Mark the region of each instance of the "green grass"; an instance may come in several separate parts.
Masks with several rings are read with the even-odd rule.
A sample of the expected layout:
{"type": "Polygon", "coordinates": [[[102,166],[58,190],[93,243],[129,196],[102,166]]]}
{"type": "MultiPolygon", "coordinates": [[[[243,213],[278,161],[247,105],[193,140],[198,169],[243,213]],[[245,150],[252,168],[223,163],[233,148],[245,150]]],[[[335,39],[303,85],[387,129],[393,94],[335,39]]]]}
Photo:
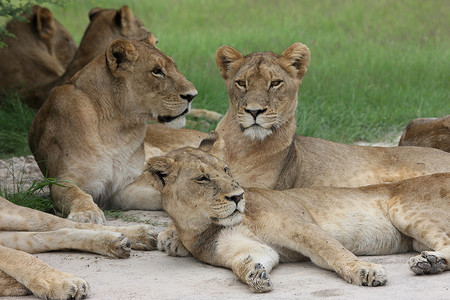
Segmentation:
{"type": "MultiPolygon", "coordinates": [[[[349,144],[357,140],[375,141],[383,138],[386,134],[401,131],[409,120],[418,117],[439,117],[450,113],[450,17],[450,2],[446,0],[418,1],[414,0],[395,1],[387,0],[368,1],[334,0],[294,0],[290,1],[244,0],[210,1],[198,0],[132,1],[104,0],[83,0],[52,8],[55,16],[72,34],[79,42],[88,23],[88,12],[92,7],[118,8],[124,4],[129,5],[134,12],[159,39],[159,48],[176,59],[179,68],[197,87],[199,94],[193,102],[193,107],[209,109],[224,113],[228,106],[226,90],[215,63],[215,51],[224,44],[235,47],[244,54],[256,51],[273,51],[279,53],[296,41],[304,42],[311,49],[312,61],[299,92],[299,104],[297,112],[298,134],[320,137],[349,144]]],[[[20,106],[6,119],[3,106],[0,110],[0,139],[2,134],[12,137],[12,142],[1,140],[0,156],[26,153],[26,134],[30,113],[20,106]],[[10,123],[18,123],[18,128],[9,129],[10,123]],[[22,141],[21,145],[15,144],[18,140],[22,141]]]]}

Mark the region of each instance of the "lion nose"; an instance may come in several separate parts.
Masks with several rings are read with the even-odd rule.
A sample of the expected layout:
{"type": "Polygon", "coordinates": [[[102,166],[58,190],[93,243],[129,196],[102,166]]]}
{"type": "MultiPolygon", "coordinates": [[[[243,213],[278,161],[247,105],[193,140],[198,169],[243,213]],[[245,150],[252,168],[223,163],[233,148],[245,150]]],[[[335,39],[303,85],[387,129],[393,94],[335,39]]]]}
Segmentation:
{"type": "Polygon", "coordinates": [[[230,196],[225,196],[225,198],[226,200],[235,202],[237,205],[243,198],[243,192],[242,194],[230,196]]]}
{"type": "Polygon", "coordinates": [[[181,98],[188,101],[189,102],[191,102],[195,97],[198,93],[197,91],[191,91],[193,92],[189,92],[185,94],[180,94],[180,98],[181,98]]]}
{"type": "Polygon", "coordinates": [[[245,109],[245,113],[246,112],[253,116],[253,117],[256,121],[257,116],[267,111],[267,109],[251,110],[245,109]]]}

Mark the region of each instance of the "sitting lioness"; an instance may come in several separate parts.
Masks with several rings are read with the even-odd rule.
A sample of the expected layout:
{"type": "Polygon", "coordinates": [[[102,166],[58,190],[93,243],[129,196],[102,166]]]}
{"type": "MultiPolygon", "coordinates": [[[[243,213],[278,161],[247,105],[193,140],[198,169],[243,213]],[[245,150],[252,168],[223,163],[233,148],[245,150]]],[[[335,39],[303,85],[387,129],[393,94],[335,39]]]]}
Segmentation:
{"type": "Polygon", "coordinates": [[[450,114],[441,118],[423,118],[415,119],[409,122],[399,142],[399,146],[415,146],[436,148],[450,153],[450,114]]]}
{"type": "Polygon", "coordinates": [[[96,253],[114,258],[124,258],[129,257],[131,249],[152,250],[156,247],[156,234],[148,225],[140,225],[117,227],[78,223],[38,211],[15,205],[0,196],[0,296],[18,296],[32,293],[36,296],[45,299],[83,299],[89,296],[89,286],[86,281],[71,274],[59,271],[28,253],[33,253],[71,249],[96,253]]]}
{"type": "Polygon", "coordinates": [[[280,190],[297,187],[322,186],[342,186],[353,187],[371,184],[395,182],[403,179],[441,172],[450,172],[450,154],[434,149],[411,147],[394,147],[388,148],[345,145],[317,138],[295,135],[296,125],[295,113],[298,101],[298,89],[306,73],[310,60],[310,50],[302,43],[295,43],[286,49],[281,56],[271,52],[253,53],[244,57],[240,52],[228,46],[217,49],[216,62],[225,81],[229,97],[229,109],[218,125],[216,130],[226,143],[226,161],[232,171],[234,178],[244,186],[262,187],[280,190]]]}
{"type": "Polygon", "coordinates": [[[176,126],[184,123],[184,115],[189,111],[191,102],[197,94],[195,87],[177,69],[173,60],[151,44],[132,40],[116,40],[108,45],[105,54],[96,58],[72,78],[67,84],[54,89],[48,99],[35,116],[29,134],[29,142],[30,148],[44,176],[55,178],[66,181],[61,185],[51,185],[51,194],[55,205],[65,213],[69,213],[69,219],[82,222],[102,223],[104,219],[103,213],[96,204],[104,208],[162,210],[159,193],[153,190],[140,175],[144,162],[144,140],[148,120],[156,120],[176,126]]]}
{"type": "Polygon", "coordinates": [[[64,84],[71,79],[72,76],[86,65],[93,59],[104,52],[108,44],[114,40],[119,39],[134,39],[139,40],[147,38],[150,43],[154,45],[157,43],[156,37],[146,29],[140,20],[134,16],[131,10],[128,6],[124,5],[121,9],[105,9],[97,7],[90,10],[89,15],[90,22],[85,31],[79,47],[72,60],[63,74],[46,85],[25,95],[24,101],[31,106],[35,108],[41,107],[53,88],[64,84]]]}
{"type": "Polygon", "coordinates": [[[148,159],[144,173],[151,184],[160,191],[164,207],[178,231],[180,239],[193,256],[203,262],[232,269],[238,278],[249,285],[253,292],[266,292],[273,288],[268,273],[279,261],[286,262],[300,261],[307,258],[320,267],[333,270],[349,283],[366,286],[380,286],[387,282],[386,270],[380,265],[361,260],[354,255],[382,255],[407,252],[412,250],[423,251],[420,255],[412,257],[409,262],[412,271],[418,274],[435,274],[450,269],[450,188],[450,173],[438,174],[410,179],[391,184],[382,184],[356,188],[318,187],[278,191],[260,188],[243,188],[231,177],[227,167],[219,159],[201,150],[217,152],[217,134],[202,142],[199,148],[185,148],[174,151],[165,156],[148,159]]]}
{"type": "Polygon", "coordinates": [[[32,7],[32,11],[29,15],[24,15],[27,21],[21,21],[15,20],[7,23],[6,29],[16,37],[5,37],[6,48],[0,48],[0,90],[18,92],[23,94],[32,89],[40,87],[54,80],[62,75],[73,57],[77,48],[75,43],[68,31],[55,19],[49,9],[37,6],[32,7]]]}

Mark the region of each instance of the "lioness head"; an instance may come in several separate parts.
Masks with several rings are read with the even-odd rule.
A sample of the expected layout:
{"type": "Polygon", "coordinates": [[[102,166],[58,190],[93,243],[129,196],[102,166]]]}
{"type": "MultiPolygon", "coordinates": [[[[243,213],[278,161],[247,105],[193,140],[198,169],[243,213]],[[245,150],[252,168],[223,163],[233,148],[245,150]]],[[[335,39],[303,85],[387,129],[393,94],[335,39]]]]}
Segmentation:
{"type": "Polygon", "coordinates": [[[244,134],[254,140],[263,140],[273,132],[288,123],[295,125],[295,112],[297,104],[297,91],[307,70],[310,59],[310,51],[303,43],[295,43],[284,51],[281,56],[272,52],[258,52],[244,56],[234,48],[227,46],[220,47],[216,54],[216,62],[225,81],[229,97],[229,117],[237,121],[244,134]]]}
{"type": "Polygon", "coordinates": [[[200,145],[199,149],[188,147],[173,151],[163,157],[153,157],[148,160],[144,169],[145,176],[156,189],[160,191],[164,208],[176,223],[186,223],[194,224],[200,228],[209,224],[215,224],[225,226],[231,226],[241,222],[245,206],[244,192],[237,182],[230,176],[228,168],[217,158],[203,151],[210,151],[218,139],[217,135],[210,136],[200,145]]]}
{"type": "Polygon", "coordinates": [[[106,61],[109,71],[115,79],[126,91],[122,91],[133,98],[129,101],[121,101],[121,110],[125,112],[129,115],[135,116],[143,120],[157,120],[172,127],[179,127],[184,126],[185,122],[184,114],[189,112],[191,101],[198,94],[193,84],[186,79],[178,70],[172,58],[168,56],[147,41],[144,42],[132,40],[116,40],[109,44],[106,50],[106,61]]]}

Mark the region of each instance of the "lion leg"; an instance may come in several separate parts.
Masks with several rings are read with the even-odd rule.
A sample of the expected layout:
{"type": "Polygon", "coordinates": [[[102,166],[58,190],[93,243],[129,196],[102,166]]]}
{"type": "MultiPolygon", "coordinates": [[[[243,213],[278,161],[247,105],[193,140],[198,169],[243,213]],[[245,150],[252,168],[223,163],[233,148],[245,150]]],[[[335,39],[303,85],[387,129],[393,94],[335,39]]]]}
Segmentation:
{"type": "Polygon", "coordinates": [[[443,189],[439,188],[436,192],[436,198],[427,194],[434,191],[427,190],[426,200],[421,194],[407,195],[399,197],[393,197],[390,202],[389,214],[391,221],[398,230],[414,239],[413,249],[422,253],[413,257],[409,261],[409,266],[413,272],[420,275],[425,274],[433,274],[442,272],[450,269],[450,238],[449,234],[450,222],[450,204],[447,198],[440,198],[443,189]],[[432,251],[421,251],[425,248],[432,251]]]}
{"type": "Polygon", "coordinates": [[[384,285],[387,280],[387,275],[383,266],[363,261],[357,258],[354,254],[349,251],[331,235],[313,223],[296,222],[286,217],[280,224],[280,228],[284,229],[274,230],[274,235],[270,237],[270,240],[310,258],[313,263],[323,268],[333,270],[341,276],[345,280],[350,283],[363,286],[377,286],[384,285]]]}
{"type": "Polygon", "coordinates": [[[98,231],[78,229],[60,229],[55,231],[41,232],[0,232],[0,244],[9,248],[23,251],[29,253],[38,253],[58,250],[71,249],[95,253],[115,258],[124,258],[129,257],[131,249],[131,242],[122,234],[117,232],[107,231],[98,231]]]}
{"type": "MultiPolygon", "coordinates": [[[[22,295],[29,290],[38,297],[45,299],[83,299],[89,296],[90,292],[88,283],[84,280],[73,275],[54,269],[44,262],[29,254],[24,252],[0,246],[0,274],[5,274],[11,277],[16,281],[5,279],[12,283],[18,290],[10,289],[0,289],[0,295],[6,291],[12,295],[22,295]],[[15,284],[17,280],[23,287],[15,284]]],[[[3,279],[8,277],[0,275],[0,288],[3,279]]]]}
{"type": "Polygon", "coordinates": [[[241,281],[249,285],[251,290],[258,293],[272,291],[273,285],[269,277],[269,273],[272,269],[279,261],[279,257],[277,252],[267,245],[260,242],[247,228],[241,227],[235,227],[232,229],[222,231],[218,240],[216,251],[216,265],[230,268],[241,281]]]}
{"type": "Polygon", "coordinates": [[[122,190],[117,193],[114,197],[113,204],[112,204],[114,208],[125,210],[130,210],[134,209],[143,210],[163,210],[160,192],[153,188],[146,180],[144,175],[140,175],[131,183],[122,190]]]}
{"type": "Polygon", "coordinates": [[[180,257],[184,257],[191,256],[190,252],[186,249],[179,237],[177,230],[173,223],[174,222],[170,222],[168,228],[158,234],[157,242],[158,244],[157,248],[161,251],[165,251],[169,256],[180,257]]]}
{"type": "Polygon", "coordinates": [[[20,283],[16,280],[0,270],[0,296],[23,296],[31,294],[31,291],[24,286],[24,285],[20,283]]]}
{"type": "MultiPolygon", "coordinates": [[[[51,195],[55,205],[64,215],[68,214],[68,219],[78,222],[101,224],[103,224],[106,220],[102,211],[95,203],[91,195],[88,194],[83,191],[76,185],[72,184],[64,186],[53,184],[51,187],[51,195]]],[[[72,181],[69,179],[65,178],[65,180],[72,181]]],[[[77,181],[71,180],[75,182],[77,181]]]]}

